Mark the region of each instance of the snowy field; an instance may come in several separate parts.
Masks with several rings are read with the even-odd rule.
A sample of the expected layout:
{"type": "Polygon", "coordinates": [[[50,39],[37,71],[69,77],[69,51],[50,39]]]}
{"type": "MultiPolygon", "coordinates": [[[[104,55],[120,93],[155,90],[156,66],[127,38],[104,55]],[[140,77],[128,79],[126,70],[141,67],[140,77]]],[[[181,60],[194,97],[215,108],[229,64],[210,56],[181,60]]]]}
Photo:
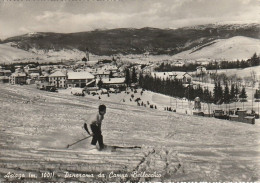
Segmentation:
{"type": "Polygon", "coordinates": [[[104,97],[103,101],[91,96],[83,97],[48,92],[35,89],[34,86],[20,86],[4,84],[0,86],[1,95],[0,136],[0,152],[1,156],[0,167],[0,181],[20,181],[19,176],[25,181],[80,181],[84,182],[95,181],[194,181],[260,181],[260,155],[259,124],[253,125],[210,118],[192,116],[159,110],[161,99],[154,95],[147,96],[151,103],[158,104],[158,110],[127,104],[130,96],[126,95],[124,104],[119,97],[111,94],[110,99],[114,96],[117,100],[112,102],[104,97]],[[108,108],[102,128],[105,144],[125,146],[141,146],[141,149],[131,150],[117,150],[113,152],[107,151],[101,152],[90,147],[90,139],[81,142],[67,150],[66,146],[86,136],[82,126],[90,114],[96,111],[100,103],[106,104],[108,108]],[[12,173],[14,178],[8,178],[8,172],[12,173]],[[98,173],[103,173],[105,177],[99,177],[98,173]],[[32,178],[32,174],[38,177],[32,178]],[[51,178],[46,178],[47,174],[51,178]],[[74,177],[79,175],[83,177],[74,177]]]}
{"type": "Polygon", "coordinates": [[[239,77],[243,78],[246,77],[250,77],[253,70],[254,73],[255,71],[256,77],[256,78],[259,82],[260,78],[260,66],[253,66],[255,67],[250,67],[242,69],[219,69],[218,71],[219,75],[220,73],[224,73],[228,76],[235,75],[235,74],[239,77]]]}
{"type": "Polygon", "coordinates": [[[243,36],[236,36],[231,38],[225,39],[218,39],[206,44],[200,47],[189,49],[191,50],[184,51],[173,56],[174,60],[179,58],[184,59],[189,59],[194,60],[198,59],[221,60],[240,60],[244,59],[245,60],[252,57],[254,53],[255,53],[259,54],[260,50],[260,40],[243,36]]]}
{"type": "MultiPolygon", "coordinates": [[[[117,93],[118,94],[110,93],[109,96],[98,91],[96,96],[86,94],[85,98],[90,99],[96,99],[98,104],[102,103],[104,101],[123,104],[128,105],[137,106],[137,108],[150,108],[150,105],[153,105],[153,109],[157,108],[156,111],[164,111],[168,107],[180,114],[185,114],[192,115],[193,113],[194,102],[186,99],[177,98],[168,96],[162,94],[149,91],[145,90],[141,96],[141,89],[136,89],[137,93],[129,89],[125,92],[117,93]],[[140,98],[139,104],[143,103],[147,106],[138,106],[138,103],[134,100],[140,98]],[[131,96],[135,96],[132,98],[131,96]]],[[[220,105],[210,104],[210,107],[208,104],[201,102],[202,112],[206,113],[210,113],[212,114],[215,109],[220,109],[224,110],[240,108],[241,109],[246,109],[250,114],[252,107],[252,88],[246,88],[246,93],[247,91],[248,98],[247,102],[241,103],[243,102],[239,102],[228,104],[229,105],[224,104],[220,105]]],[[[71,95],[71,92],[76,92],[81,93],[82,89],[81,90],[77,90],[73,89],[59,89],[59,93],[67,95],[71,95]]],[[[214,84],[205,83],[197,82],[193,83],[199,84],[203,87],[207,87],[213,93],[214,84]]],[[[258,103],[253,101],[253,109],[258,113],[258,103]]],[[[254,89],[253,93],[256,91],[254,89]]]]}

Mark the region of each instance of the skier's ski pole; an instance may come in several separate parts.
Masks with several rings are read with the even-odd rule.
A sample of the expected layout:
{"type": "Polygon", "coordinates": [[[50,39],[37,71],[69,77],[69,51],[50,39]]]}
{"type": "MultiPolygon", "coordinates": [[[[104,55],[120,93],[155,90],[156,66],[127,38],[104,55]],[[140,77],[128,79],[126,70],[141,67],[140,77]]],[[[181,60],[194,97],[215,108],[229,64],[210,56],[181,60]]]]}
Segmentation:
{"type": "Polygon", "coordinates": [[[68,148],[71,146],[76,144],[92,136],[88,136],[84,138],[75,142],[71,144],[68,144],[67,147],[68,148]]]}

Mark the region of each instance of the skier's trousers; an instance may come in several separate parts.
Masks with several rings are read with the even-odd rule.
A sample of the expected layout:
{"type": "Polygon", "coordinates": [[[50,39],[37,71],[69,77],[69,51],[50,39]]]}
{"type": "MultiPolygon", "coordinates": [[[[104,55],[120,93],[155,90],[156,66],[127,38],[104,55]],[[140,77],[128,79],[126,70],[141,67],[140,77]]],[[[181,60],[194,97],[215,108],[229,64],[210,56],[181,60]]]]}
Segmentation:
{"type": "Polygon", "coordinates": [[[93,133],[93,137],[91,143],[92,145],[96,145],[97,141],[99,144],[100,148],[103,148],[104,146],[103,142],[103,138],[101,130],[101,126],[98,125],[98,126],[95,124],[91,124],[90,126],[93,133]]]}

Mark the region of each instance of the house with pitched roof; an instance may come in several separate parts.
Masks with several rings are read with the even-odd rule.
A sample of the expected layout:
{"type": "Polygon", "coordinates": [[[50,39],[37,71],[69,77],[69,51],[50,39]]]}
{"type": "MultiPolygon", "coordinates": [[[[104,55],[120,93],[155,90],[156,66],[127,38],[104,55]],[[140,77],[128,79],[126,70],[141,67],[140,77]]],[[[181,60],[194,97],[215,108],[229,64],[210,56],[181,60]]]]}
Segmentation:
{"type": "Polygon", "coordinates": [[[192,77],[189,73],[185,72],[176,72],[176,74],[177,74],[175,78],[182,81],[183,84],[190,84],[192,81],[192,77]]]}
{"type": "Polygon", "coordinates": [[[10,70],[6,70],[2,68],[0,68],[0,83],[8,83],[9,82],[9,78],[11,75],[12,74],[10,70]]]}
{"type": "Polygon", "coordinates": [[[9,80],[10,84],[26,84],[26,81],[27,77],[25,73],[23,72],[15,72],[13,73],[12,73],[9,80]]]}
{"type": "Polygon", "coordinates": [[[187,84],[192,82],[192,77],[189,73],[185,72],[153,72],[152,71],[151,76],[154,77],[166,80],[167,79],[173,80],[176,79],[182,81],[183,84],[187,84]]]}
{"type": "Polygon", "coordinates": [[[103,87],[108,89],[109,88],[122,88],[126,87],[125,80],[125,78],[105,78],[103,79],[97,79],[96,82],[97,85],[100,80],[101,80],[103,84],[103,87]]]}
{"type": "Polygon", "coordinates": [[[145,75],[150,75],[153,71],[154,73],[154,68],[155,68],[154,64],[146,66],[142,69],[142,73],[145,75]]]}
{"type": "Polygon", "coordinates": [[[98,79],[103,78],[101,79],[109,78],[110,72],[111,71],[99,70],[97,72],[93,73],[96,78],[98,79]]]}
{"type": "Polygon", "coordinates": [[[57,71],[53,73],[48,76],[49,78],[49,84],[56,87],[57,88],[66,88],[66,82],[67,78],[65,74],[60,71],[57,71]]]}
{"type": "Polygon", "coordinates": [[[94,87],[95,85],[95,76],[90,73],[86,71],[82,71],[84,72],[68,72],[67,75],[68,76],[67,81],[67,86],[70,87],[78,87],[82,88],[87,86],[88,87],[94,87]]]}

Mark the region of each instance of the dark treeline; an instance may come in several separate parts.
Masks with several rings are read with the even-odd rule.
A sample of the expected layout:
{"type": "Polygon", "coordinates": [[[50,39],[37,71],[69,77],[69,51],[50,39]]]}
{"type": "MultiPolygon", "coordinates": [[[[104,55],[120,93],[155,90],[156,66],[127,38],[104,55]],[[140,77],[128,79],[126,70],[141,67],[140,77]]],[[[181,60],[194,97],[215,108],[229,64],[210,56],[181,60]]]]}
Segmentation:
{"type": "MultiPolygon", "coordinates": [[[[254,66],[259,66],[260,64],[260,56],[257,56],[256,52],[251,58],[245,61],[245,60],[238,61],[240,60],[234,61],[223,61],[219,63],[215,62],[211,62],[205,66],[207,70],[222,69],[228,69],[241,68],[241,69],[254,66]]],[[[170,64],[166,63],[162,63],[159,67],[155,68],[155,71],[160,72],[180,71],[187,72],[197,70],[195,69],[199,66],[201,65],[199,64],[194,64],[192,63],[187,65],[181,66],[174,66],[170,64]]]]}
{"type": "Polygon", "coordinates": [[[216,81],[213,93],[206,87],[203,88],[199,85],[194,86],[192,85],[183,85],[182,81],[177,80],[173,80],[167,79],[166,80],[158,78],[154,78],[151,76],[147,75],[143,76],[141,73],[139,80],[139,84],[141,88],[155,92],[163,94],[174,97],[182,98],[184,97],[191,101],[192,101],[197,97],[199,97],[202,102],[208,103],[221,104],[223,103],[228,104],[232,102],[237,102],[239,98],[244,101],[246,100],[247,96],[245,89],[246,88],[239,89],[238,85],[232,84],[230,90],[227,84],[225,86],[223,90],[221,83],[216,81]]]}
{"type": "Polygon", "coordinates": [[[229,104],[229,103],[238,101],[238,98],[247,98],[244,87],[242,90],[237,86],[239,85],[232,84],[230,90],[228,85],[226,82],[224,89],[222,87],[219,80],[219,82],[215,82],[215,85],[213,91],[213,102],[216,104],[223,104],[221,103],[229,104]]]}
{"type": "Polygon", "coordinates": [[[197,97],[201,97],[200,98],[202,102],[212,103],[213,99],[212,93],[206,88],[203,89],[201,86],[196,86],[195,88],[191,85],[186,86],[179,80],[174,80],[166,79],[166,80],[158,78],[154,78],[151,76],[147,75],[143,76],[142,73],[139,78],[139,85],[144,89],[163,94],[174,97],[182,98],[184,97],[188,99],[189,100],[193,100],[197,97]]]}

